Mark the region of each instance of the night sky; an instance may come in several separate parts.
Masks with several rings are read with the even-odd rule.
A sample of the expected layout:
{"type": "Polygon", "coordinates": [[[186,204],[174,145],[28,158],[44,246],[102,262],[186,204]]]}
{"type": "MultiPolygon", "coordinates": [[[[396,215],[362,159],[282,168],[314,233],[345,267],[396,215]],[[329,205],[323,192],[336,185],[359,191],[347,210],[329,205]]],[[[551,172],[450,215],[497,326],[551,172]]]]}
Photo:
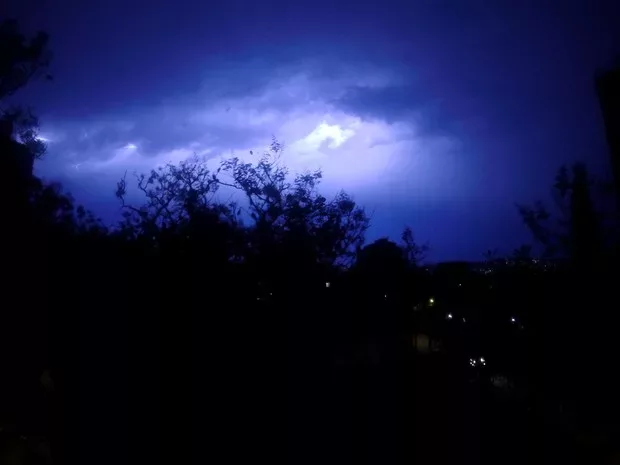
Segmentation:
{"type": "Polygon", "coordinates": [[[620,32],[614,32],[614,18],[620,18],[620,2],[596,0],[371,1],[367,2],[229,0],[225,1],[9,0],[8,15],[18,19],[27,33],[44,28],[51,36],[53,82],[35,83],[16,95],[20,103],[32,105],[42,120],[42,136],[49,141],[48,155],[35,167],[40,176],[60,181],[81,201],[109,222],[119,213],[114,184],[125,171],[144,171],[168,161],[179,162],[193,153],[207,156],[213,164],[231,153],[250,160],[249,151],[262,152],[274,134],[286,145],[285,161],[294,172],[321,166],[324,172],[323,190],[328,193],[344,188],[372,213],[371,240],[386,235],[396,239],[405,224],[412,225],[418,239],[431,242],[431,260],[478,259],[491,247],[506,252],[531,239],[516,213],[515,202],[529,202],[547,196],[558,165],[584,159],[597,174],[607,171],[607,148],[593,84],[594,70],[610,65],[620,50],[620,32]]]}

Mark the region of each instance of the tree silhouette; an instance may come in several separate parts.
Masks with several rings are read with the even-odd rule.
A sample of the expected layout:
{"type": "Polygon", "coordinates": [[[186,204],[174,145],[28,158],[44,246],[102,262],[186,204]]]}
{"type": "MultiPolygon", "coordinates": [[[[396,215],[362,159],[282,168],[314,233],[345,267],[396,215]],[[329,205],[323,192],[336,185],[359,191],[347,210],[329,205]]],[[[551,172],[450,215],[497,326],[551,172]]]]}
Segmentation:
{"type": "Polygon", "coordinates": [[[191,218],[197,210],[208,209],[214,207],[213,197],[219,186],[217,180],[210,172],[203,160],[193,157],[176,165],[169,163],[151,171],[148,176],[144,174],[135,174],[137,188],[143,195],[146,201],[141,205],[136,207],[127,202],[127,186],[126,175],[118,182],[115,194],[121,203],[124,219],[121,227],[135,234],[148,234],[163,229],[174,228],[191,218]]]}
{"type": "MultiPolygon", "coordinates": [[[[133,205],[127,201],[127,182],[125,177],[117,183],[116,197],[120,200],[123,213],[123,219],[116,230],[117,234],[127,239],[136,240],[148,248],[172,259],[193,263],[200,268],[200,262],[213,266],[217,264],[223,266],[243,259],[245,235],[239,215],[240,211],[234,202],[224,204],[216,201],[215,195],[219,188],[217,177],[206,167],[206,161],[195,156],[176,165],[170,163],[151,171],[149,175],[136,174],[136,184],[138,192],[142,195],[142,204],[133,205]]],[[[222,275],[226,270],[218,270],[222,275]]]]}
{"type": "Polygon", "coordinates": [[[403,271],[407,268],[408,262],[407,252],[396,243],[386,238],[381,238],[362,248],[358,254],[356,265],[357,269],[362,269],[369,273],[380,275],[388,274],[394,272],[403,271]]]}
{"type": "Polygon", "coordinates": [[[426,255],[429,250],[429,244],[419,244],[415,241],[412,229],[408,225],[401,235],[402,247],[405,253],[405,256],[411,266],[418,266],[426,257],[426,255]]]}
{"type": "Polygon", "coordinates": [[[45,143],[38,138],[38,121],[31,110],[13,105],[5,107],[6,99],[12,96],[32,80],[44,74],[49,65],[51,56],[47,48],[48,35],[40,31],[34,38],[28,39],[20,32],[17,22],[13,20],[7,20],[0,23],[0,167],[4,176],[2,192],[4,198],[8,198],[13,205],[23,212],[33,169],[34,160],[42,157],[46,150],[45,143]]]}
{"type": "Polygon", "coordinates": [[[2,147],[3,157],[21,157],[20,166],[27,176],[32,175],[32,164],[34,159],[42,158],[46,150],[45,142],[38,138],[38,120],[31,109],[12,105],[4,107],[6,99],[28,84],[31,80],[43,76],[51,77],[47,72],[51,58],[51,54],[47,48],[48,36],[45,32],[38,32],[33,38],[27,39],[19,30],[18,22],[11,20],[5,20],[0,25],[0,123],[2,127],[2,137],[12,139],[22,144],[28,150],[7,149],[6,145],[2,147]]]}
{"type": "Polygon", "coordinates": [[[251,229],[251,240],[256,252],[264,254],[275,254],[277,250],[295,249],[299,259],[303,261],[302,256],[310,263],[334,266],[346,266],[352,262],[356,249],[364,242],[364,234],[369,225],[369,219],[363,208],[357,206],[351,197],[344,192],[340,192],[331,201],[320,194],[317,188],[323,174],[319,171],[295,175],[291,180],[288,169],[281,163],[280,157],[282,150],[281,144],[274,138],[269,150],[254,164],[241,162],[238,158],[233,158],[222,163],[216,174],[228,175],[227,179],[218,178],[219,184],[230,187],[243,193],[248,203],[247,213],[254,223],[251,229]]]}
{"type": "MultiPolygon", "coordinates": [[[[74,275],[73,258],[86,249],[78,250],[83,238],[99,238],[106,235],[106,228],[87,210],[75,204],[72,198],[57,185],[44,183],[33,175],[34,161],[45,155],[46,145],[39,137],[38,119],[29,108],[8,104],[8,100],[34,79],[46,76],[51,56],[47,48],[47,35],[41,32],[29,40],[21,33],[15,20],[0,23],[0,170],[2,174],[0,194],[5,202],[3,214],[5,221],[0,229],[0,243],[3,248],[2,268],[5,276],[0,313],[1,368],[5,381],[0,389],[0,421],[5,429],[13,429],[18,435],[43,434],[52,439],[54,460],[62,461],[59,445],[62,441],[62,423],[56,414],[46,418],[50,403],[44,401],[38,380],[42,371],[61,365],[60,348],[67,339],[65,320],[67,310],[73,303],[65,291],[74,275]],[[52,310],[56,305],[61,310],[52,310]]],[[[58,412],[63,408],[59,400],[63,394],[53,394],[53,411],[58,412]]],[[[62,384],[56,370],[52,369],[58,386],[62,384]]],[[[89,251],[97,250],[89,244],[89,251]]]]}
{"type": "Polygon", "coordinates": [[[513,250],[512,256],[511,258],[518,264],[525,265],[531,263],[532,259],[532,246],[525,244],[513,250]]]}
{"type": "Polygon", "coordinates": [[[218,263],[224,261],[242,263],[257,276],[272,279],[287,279],[294,275],[291,271],[325,274],[330,268],[350,265],[363,241],[369,220],[364,211],[344,192],[339,193],[330,201],[318,192],[321,172],[313,172],[291,176],[280,160],[282,146],[274,139],[269,150],[254,164],[242,162],[237,158],[224,161],[214,173],[209,170],[205,160],[193,157],[177,165],[169,164],[153,170],[148,174],[136,174],[136,190],[143,199],[136,204],[128,200],[131,193],[125,176],[117,183],[116,196],[120,201],[124,216],[115,233],[127,239],[137,239],[146,246],[161,248],[185,255],[218,257],[218,263]],[[222,187],[244,194],[242,199],[221,203],[216,196],[222,187]]]}
{"type": "Polygon", "coordinates": [[[11,133],[15,140],[22,144],[27,149],[29,164],[26,169],[26,173],[32,175],[32,165],[35,160],[43,158],[47,149],[47,144],[39,138],[39,120],[33,113],[31,109],[27,109],[16,106],[12,106],[4,110],[1,118],[4,125],[6,134],[11,133]]]}
{"type": "Polygon", "coordinates": [[[91,236],[106,236],[108,229],[96,215],[81,205],[76,205],[72,196],[63,190],[62,186],[58,183],[44,183],[35,177],[30,194],[30,200],[33,221],[38,227],[43,228],[51,234],[54,230],[58,234],[63,234],[69,237],[76,237],[84,235],[91,236]]]}
{"type": "Polygon", "coordinates": [[[5,20],[0,25],[0,103],[7,97],[11,96],[33,79],[43,76],[51,80],[51,76],[47,72],[51,59],[51,54],[47,47],[48,43],[48,34],[39,31],[33,38],[28,39],[20,32],[18,23],[14,20],[5,20]]]}
{"type": "Polygon", "coordinates": [[[543,256],[552,257],[558,256],[569,257],[578,265],[587,265],[600,256],[600,243],[599,228],[601,212],[596,211],[591,194],[591,190],[594,182],[589,175],[585,165],[578,163],[573,166],[570,175],[567,167],[563,166],[558,170],[552,192],[553,197],[558,215],[554,217],[542,201],[538,201],[531,207],[518,205],[518,210],[524,222],[533,235],[535,240],[543,247],[543,256]]]}
{"type": "Polygon", "coordinates": [[[405,283],[412,277],[409,272],[413,270],[404,249],[396,243],[386,238],[381,238],[367,245],[359,250],[353,270],[360,282],[360,289],[364,295],[368,293],[376,298],[383,299],[385,295],[403,291],[406,287],[405,283]]]}

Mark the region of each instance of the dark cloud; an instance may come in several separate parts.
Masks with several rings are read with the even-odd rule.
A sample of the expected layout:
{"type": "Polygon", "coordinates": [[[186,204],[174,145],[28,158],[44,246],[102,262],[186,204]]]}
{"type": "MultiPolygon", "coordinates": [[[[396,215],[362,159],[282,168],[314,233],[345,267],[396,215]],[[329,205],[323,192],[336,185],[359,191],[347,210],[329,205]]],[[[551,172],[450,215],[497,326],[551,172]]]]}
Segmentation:
{"type": "Polygon", "coordinates": [[[365,117],[378,117],[384,119],[389,122],[397,121],[408,118],[417,110],[415,102],[422,102],[424,98],[420,90],[416,90],[411,86],[394,86],[383,88],[370,88],[357,86],[347,89],[346,93],[335,102],[345,109],[361,115],[365,117]]]}
{"type": "Polygon", "coordinates": [[[334,101],[334,104],[346,110],[366,118],[379,118],[390,123],[401,121],[410,121],[418,130],[439,135],[447,135],[460,138],[461,122],[452,120],[443,110],[441,100],[430,97],[421,86],[416,86],[412,84],[402,84],[376,88],[361,86],[355,86],[348,89],[344,94],[334,101]]]}

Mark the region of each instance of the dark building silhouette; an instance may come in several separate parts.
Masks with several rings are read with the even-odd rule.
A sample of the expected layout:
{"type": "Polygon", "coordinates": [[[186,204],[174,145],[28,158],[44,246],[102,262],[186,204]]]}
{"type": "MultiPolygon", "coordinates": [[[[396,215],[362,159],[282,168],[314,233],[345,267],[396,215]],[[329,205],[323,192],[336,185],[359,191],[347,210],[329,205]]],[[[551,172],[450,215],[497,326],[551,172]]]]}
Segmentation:
{"type": "Polygon", "coordinates": [[[613,68],[597,74],[595,79],[596,87],[603,116],[608,144],[610,149],[611,162],[618,205],[620,207],[620,64],[616,64],[613,68]]]}

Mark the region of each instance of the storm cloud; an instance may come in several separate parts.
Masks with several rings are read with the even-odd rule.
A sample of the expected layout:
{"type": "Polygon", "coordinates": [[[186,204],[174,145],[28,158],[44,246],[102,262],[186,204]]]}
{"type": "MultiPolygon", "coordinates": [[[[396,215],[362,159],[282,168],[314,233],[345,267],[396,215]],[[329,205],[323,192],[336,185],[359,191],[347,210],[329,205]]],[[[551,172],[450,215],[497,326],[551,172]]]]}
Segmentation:
{"type": "Polygon", "coordinates": [[[491,3],[479,1],[403,2],[258,2],[232,0],[215,5],[184,2],[128,2],[95,0],[83,4],[66,0],[52,3],[10,0],[10,12],[32,30],[43,28],[52,36],[54,83],[35,83],[19,95],[20,102],[33,104],[43,123],[42,134],[49,142],[49,154],[35,169],[45,178],[61,180],[79,199],[109,220],[119,212],[112,193],[117,179],[126,172],[145,171],[166,162],[177,162],[197,153],[213,163],[232,155],[250,159],[249,152],[261,153],[274,135],[285,144],[285,160],[293,172],[322,167],[326,192],[344,188],[374,213],[370,237],[397,236],[404,225],[410,223],[421,239],[431,241],[434,258],[476,258],[489,247],[511,248],[530,239],[514,211],[514,202],[526,202],[545,196],[559,164],[582,158],[601,173],[606,168],[606,149],[591,77],[595,69],[608,63],[618,37],[608,20],[616,7],[603,1],[551,4],[529,1],[491,3]]]}

